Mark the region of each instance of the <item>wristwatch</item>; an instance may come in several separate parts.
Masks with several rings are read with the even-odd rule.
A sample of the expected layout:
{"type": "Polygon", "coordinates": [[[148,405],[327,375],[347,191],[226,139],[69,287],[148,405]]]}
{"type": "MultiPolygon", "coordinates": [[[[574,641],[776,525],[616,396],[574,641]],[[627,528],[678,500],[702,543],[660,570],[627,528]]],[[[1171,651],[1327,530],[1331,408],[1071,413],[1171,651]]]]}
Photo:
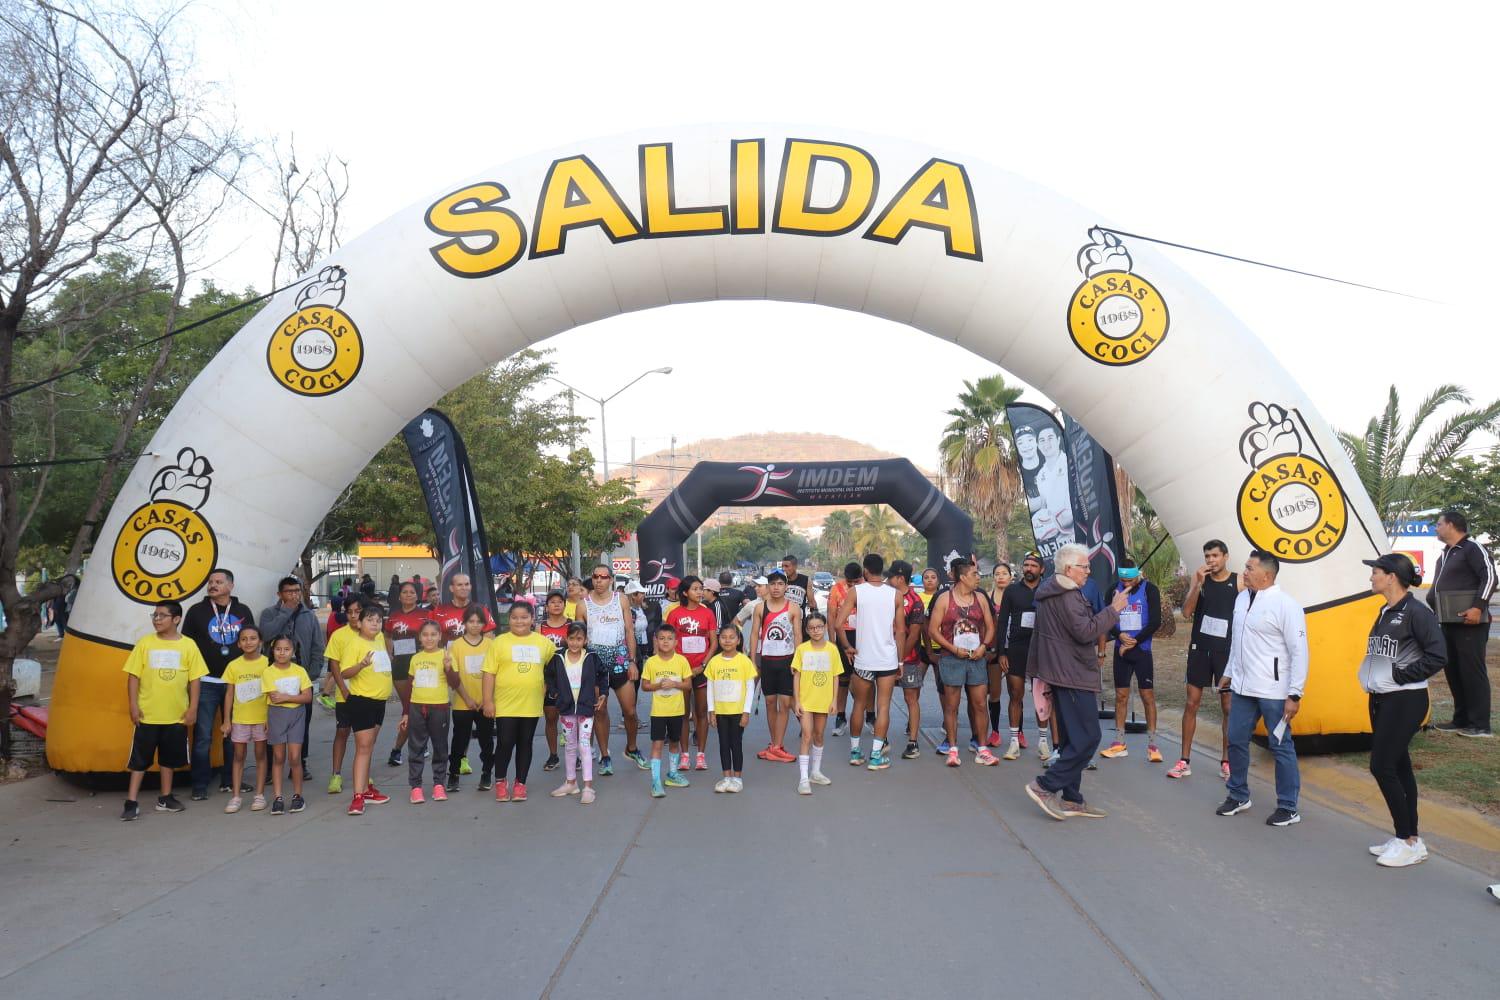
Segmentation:
{"type": "Polygon", "coordinates": [[[1287,699],[1296,702],[1300,702],[1302,696],[1299,694],[1289,694],[1287,699]]]}

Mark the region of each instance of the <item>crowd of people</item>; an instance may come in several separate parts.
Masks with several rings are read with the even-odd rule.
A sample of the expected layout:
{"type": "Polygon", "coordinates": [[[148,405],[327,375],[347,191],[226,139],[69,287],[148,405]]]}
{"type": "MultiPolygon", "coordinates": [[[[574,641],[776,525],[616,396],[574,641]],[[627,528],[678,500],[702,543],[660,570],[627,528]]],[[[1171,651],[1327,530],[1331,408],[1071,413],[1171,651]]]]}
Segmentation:
{"type": "MultiPolygon", "coordinates": [[[[919,758],[920,693],[931,675],[942,710],[941,763],[962,766],[958,713],[966,711],[973,763],[987,768],[1028,750],[1024,697],[1030,689],[1040,770],[1024,792],[1054,820],[1107,816],[1083,796],[1084,772],[1129,754],[1122,730],[1133,683],[1146,709],[1148,763],[1159,763],[1152,641],[1170,607],[1138,567],[1124,559],[1109,595],[1093,583],[1087,549],[1067,544],[1054,554],[1051,576],[1038,554],[996,569],[993,591],[984,590],[975,561],[955,558],[943,574],[872,554],[846,566],[822,613],[793,556],[741,592],[728,577],[672,579],[666,603],[651,602],[636,580],[617,591],[613,571],[602,564],[539,602],[514,601],[497,622],[464,575],[450,578],[446,602],[420,581],[393,580],[387,609],[367,590],[347,588],[324,626],[307,605],[297,577],[281,580],[276,602],[256,616],[235,597],[232,571],[215,569],[203,599],[188,609],[164,601],[125,663],[133,737],[124,820],[135,819],[146,770],[160,766],[159,812],[184,808],[173,794],[174,769],[189,767],[193,800],[206,800],[216,778],[228,813],[267,809],[274,815],[305,809],[308,733],[315,700],[335,715],[328,793],[340,795],[351,736],[350,816],[391,800],[371,778],[393,695],[400,706],[386,767],[406,769],[409,802],[445,801],[472,772],[470,747],[478,742],[478,788],[503,803],[527,800],[537,728],[545,728],[545,771],[564,768],[552,797],[596,801],[596,777],[612,776],[610,696],[621,715],[625,759],[649,775],[649,795],[690,787],[690,773],[708,770],[710,735],[716,733],[721,776],[713,791],[735,795],[745,788],[744,732],[758,703],[766,709],[769,743],[754,755],[768,765],[796,763],[799,795],[833,783],[824,770],[827,736],[848,737],[848,764],[877,772],[891,767],[890,707],[898,686],[908,707],[903,760],[919,758]],[[1104,750],[1099,709],[1104,675],[1114,678],[1114,736],[1104,750]],[[640,691],[649,698],[649,746],[638,743],[640,691]],[[221,768],[210,766],[215,732],[224,740],[221,768]],[[243,780],[253,758],[256,783],[243,780]]],[[[1422,575],[1407,557],[1391,553],[1370,561],[1370,590],[1383,599],[1357,673],[1368,696],[1373,739],[1369,767],[1392,813],[1393,837],[1369,849],[1383,867],[1404,867],[1424,860],[1409,743],[1428,716],[1428,678],[1445,669],[1455,696],[1454,718],[1434,728],[1480,738],[1491,735],[1484,647],[1495,574],[1460,513],[1448,511],[1437,520],[1445,548],[1425,605],[1410,596],[1422,575]]],[[[1193,737],[1205,692],[1214,691],[1225,718],[1218,774],[1227,792],[1216,813],[1229,818],[1251,808],[1248,742],[1259,721],[1274,759],[1276,804],[1265,823],[1281,828],[1298,823],[1299,775],[1291,724],[1300,707],[1310,665],[1303,607],[1277,584],[1280,562],[1269,552],[1253,551],[1234,573],[1226,543],[1206,543],[1180,612],[1190,623],[1181,755],[1164,775],[1179,782],[1191,776],[1193,737]]]]}

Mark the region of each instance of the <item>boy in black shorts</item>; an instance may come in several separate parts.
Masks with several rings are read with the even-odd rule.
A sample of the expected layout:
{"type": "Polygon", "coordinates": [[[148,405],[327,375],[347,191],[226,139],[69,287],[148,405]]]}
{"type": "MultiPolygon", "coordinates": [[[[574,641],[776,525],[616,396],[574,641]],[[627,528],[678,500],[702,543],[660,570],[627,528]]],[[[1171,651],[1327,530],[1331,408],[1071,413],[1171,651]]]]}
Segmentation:
{"type": "Polygon", "coordinates": [[[663,623],[656,631],[656,653],[647,660],[641,672],[642,688],[652,693],[651,710],[651,749],[650,768],[652,779],[651,796],[659,798],[665,795],[664,787],[688,787],[690,783],[676,768],[678,757],[670,752],[670,744],[676,744],[680,753],[685,753],[683,726],[685,711],[684,692],[692,690],[692,669],[687,659],[676,652],[677,636],[674,627],[663,623]],[[664,780],[662,774],[662,753],[664,744],[668,746],[668,773],[664,780]]]}
{"type": "Polygon", "coordinates": [[[150,615],[154,633],[137,641],[122,669],[127,675],[127,705],[135,728],[127,768],[130,774],[127,799],[120,819],[129,822],[139,817],[138,796],[147,770],[155,763],[159,768],[161,794],[156,801],[157,812],[182,812],[184,807],[172,794],[174,769],[189,766],[187,729],[196,719],[201,678],[209,671],[195,642],[180,635],[179,627],[184,613],[179,602],[171,601],[157,604],[150,615]]]}

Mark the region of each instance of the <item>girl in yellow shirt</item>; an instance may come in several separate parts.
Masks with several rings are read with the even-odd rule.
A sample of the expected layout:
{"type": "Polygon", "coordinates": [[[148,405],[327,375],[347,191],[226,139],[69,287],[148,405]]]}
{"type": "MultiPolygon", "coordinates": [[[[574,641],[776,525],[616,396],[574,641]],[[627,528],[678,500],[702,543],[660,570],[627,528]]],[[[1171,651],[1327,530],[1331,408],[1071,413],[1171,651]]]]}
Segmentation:
{"type": "Polygon", "coordinates": [[[809,638],[796,649],[792,662],[794,707],[801,729],[801,742],[798,760],[800,773],[799,794],[811,795],[813,784],[828,785],[832,783],[821,771],[824,735],[828,714],[833,707],[837,678],[843,673],[843,664],[834,645],[826,641],[827,622],[820,614],[809,614],[805,625],[809,638]]]}
{"type": "Polygon", "coordinates": [[[411,701],[407,719],[407,757],[410,792],[409,802],[420,805],[425,799],[422,789],[425,756],[430,741],[432,752],[432,797],[435,802],[447,801],[446,791],[442,783],[448,765],[450,720],[450,688],[445,668],[446,654],[442,647],[443,630],[436,621],[428,620],[420,626],[418,636],[420,650],[412,656],[409,667],[411,685],[411,701]]]}
{"type": "Polygon", "coordinates": [[[355,741],[355,757],[353,765],[354,797],[347,811],[351,815],[362,815],[367,804],[384,804],[390,800],[370,782],[370,763],[389,699],[394,689],[392,678],[392,658],[382,630],[384,613],[377,605],[362,608],[358,622],[358,633],[346,640],[340,648],[338,658],[329,657],[328,662],[339,690],[344,695],[348,722],[355,741]]]}
{"type": "Polygon", "coordinates": [[[233,748],[232,781],[233,795],[224,808],[225,813],[237,813],[242,805],[240,790],[249,745],[253,743],[253,757],[256,772],[255,793],[251,806],[251,811],[262,811],[268,806],[264,793],[266,777],[267,703],[261,677],[268,662],[260,653],[261,637],[258,628],[251,623],[242,627],[237,643],[242,654],[227,664],[222,677],[230,693],[226,699],[222,735],[230,737],[233,748]]]}
{"type": "Polygon", "coordinates": [[[743,790],[743,732],[749,721],[749,710],[754,701],[756,673],[752,661],[740,651],[740,632],[733,623],[722,625],[718,632],[718,651],[705,662],[703,674],[707,679],[707,700],[709,724],[718,730],[720,755],[724,778],[715,785],[715,792],[736,793],[743,790]]]}
{"type": "Polygon", "coordinates": [[[532,747],[545,700],[545,668],[557,652],[552,640],[533,631],[533,612],[529,605],[517,602],[509,611],[509,632],[493,640],[483,668],[482,689],[484,715],[495,720],[497,737],[495,794],[497,802],[524,802],[527,798],[526,782],[532,758],[532,747]],[[514,789],[507,788],[506,777],[513,752],[516,762],[514,789]]]}
{"type": "Polygon", "coordinates": [[[494,757],[494,721],[483,714],[483,666],[493,640],[484,632],[489,623],[482,605],[473,605],[466,611],[463,621],[464,634],[447,646],[444,664],[451,692],[452,743],[450,748],[447,793],[458,792],[462,762],[477,728],[481,766],[479,790],[491,789],[494,757]]]}
{"type": "MultiPolygon", "coordinates": [[[[261,677],[268,701],[268,738],[273,789],[271,815],[283,815],[286,809],[283,797],[283,778],[288,760],[299,761],[302,741],[306,735],[303,707],[313,701],[312,682],[303,667],[293,661],[294,647],[291,638],[279,635],[269,644],[269,661],[261,677]]],[[[290,812],[297,813],[305,809],[301,766],[291,768],[292,793],[290,812]]]]}

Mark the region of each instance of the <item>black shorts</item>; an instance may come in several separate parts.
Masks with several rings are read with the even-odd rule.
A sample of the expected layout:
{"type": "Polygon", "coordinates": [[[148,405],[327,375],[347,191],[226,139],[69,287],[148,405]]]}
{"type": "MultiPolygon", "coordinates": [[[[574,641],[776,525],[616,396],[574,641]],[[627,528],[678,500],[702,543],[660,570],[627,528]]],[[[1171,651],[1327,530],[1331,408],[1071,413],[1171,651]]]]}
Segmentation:
{"type": "Polygon", "coordinates": [[[779,695],[789,697],[793,696],[793,678],[791,668],[792,656],[761,656],[760,679],[762,692],[768,697],[779,695]]]}
{"type": "Polygon", "coordinates": [[[164,724],[143,723],[136,724],[127,770],[132,771],[147,771],[154,762],[167,769],[186,768],[189,764],[186,726],[182,723],[164,724]]]}
{"type": "MultiPolygon", "coordinates": [[[[610,690],[617,691],[631,682],[629,674],[629,666],[618,672],[611,672],[608,681],[610,690]]],[[[638,678],[635,684],[639,684],[638,678]]]]}
{"type": "Polygon", "coordinates": [[[351,730],[357,733],[368,730],[377,729],[383,724],[387,705],[386,701],[351,694],[346,702],[348,716],[351,730]]]}
{"type": "Polygon", "coordinates": [[[841,647],[836,647],[839,658],[843,668],[841,673],[838,678],[838,683],[841,688],[848,688],[852,674],[853,665],[851,660],[841,647]]]}
{"type": "Polygon", "coordinates": [[[350,714],[347,701],[336,702],[334,711],[337,729],[347,729],[351,728],[350,714]]]}
{"type": "Polygon", "coordinates": [[[653,742],[660,741],[681,742],[684,716],[652,716],[650,720],[650,737],[653,742]]]}
{"type": "Polygon", "coordinates": [[[692,675],[692,687],[694,691],[707,689],[708,679],[705,672],[700,672],[692,675]]]}
{"type": "Polygon", "coordinates": [[[1008,662],[1007,676],[1019,678],[1023,680],[1026,678],[1029,653],[1029,644],[1027,645],[1013,646],[1006,655],[1008,662]]]}
{"type": "Polygon", "coordinates": [[[1116,689],[1129,689],[1131,677],[1135,677],[1138,688],[1143,691],[1154,689],[1154,663],[1151,652],[1137,648],[1115,654],[1113,662],[1114,685],[1116,689]]]}
{"type": "Polygon", "coordinates": [[[1189,685],[1204,689],[1218,686],[1227,664],[1228,650],[1215,649],[1193,644],[1188,653],[1185,681],[1189,685]]]}
{"type": "Polygon", "coordinates": [[[392,656],[392,681],[396,683],[403,682],[410,680],[410,666],[412,655],[392,656]]]}

